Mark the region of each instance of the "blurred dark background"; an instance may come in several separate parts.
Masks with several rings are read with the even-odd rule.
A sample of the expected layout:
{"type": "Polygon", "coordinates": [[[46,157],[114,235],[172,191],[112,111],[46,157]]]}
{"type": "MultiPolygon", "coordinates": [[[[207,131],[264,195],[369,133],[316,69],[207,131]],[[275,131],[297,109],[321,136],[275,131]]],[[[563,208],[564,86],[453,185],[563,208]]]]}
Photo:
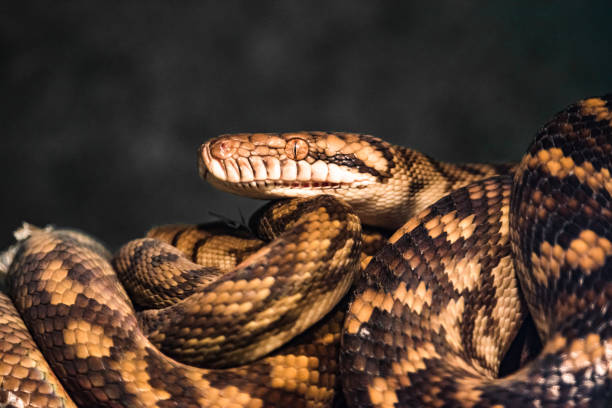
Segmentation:
{"type": "Polygon", "coordinates": [[[453,161],[517,161],[536,131],[550,116],[578,98],[612,92],[612,2],[457,1],[413,2],[356,0],[303,2],[298,0],[233,2],[81,1],[52,2],[32,1],[3,5],[0,13],[2,124],[0,157],[2,184],[0,248],[11,243],[11,232],[24,220],[41,225],[48,223],[76,227],[94,234],[115,248],[157,223],[210,221],[209,210],[238,220],[239,208],[246,216],[260,203],[218,192],[198,179],[195,163],[196,148],[205,140],[220,133],[237,131],[336,130],[368,132],[398,144],[408,145],[441,159],[453,161]]]}

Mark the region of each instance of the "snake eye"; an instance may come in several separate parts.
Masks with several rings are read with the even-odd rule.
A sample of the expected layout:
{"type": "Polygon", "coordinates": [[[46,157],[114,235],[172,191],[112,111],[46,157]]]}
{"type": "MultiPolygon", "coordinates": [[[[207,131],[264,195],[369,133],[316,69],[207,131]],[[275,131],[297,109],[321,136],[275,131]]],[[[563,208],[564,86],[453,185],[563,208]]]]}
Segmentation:
{"type": "Polygon", "coordinates": [[[309,150],[307,142],[302,139],[298,138],[294,138],[287,141],[285,147],[285,153],[289,159],[294,160],[300,160],[304,159],[307,155],[309,150]]]}

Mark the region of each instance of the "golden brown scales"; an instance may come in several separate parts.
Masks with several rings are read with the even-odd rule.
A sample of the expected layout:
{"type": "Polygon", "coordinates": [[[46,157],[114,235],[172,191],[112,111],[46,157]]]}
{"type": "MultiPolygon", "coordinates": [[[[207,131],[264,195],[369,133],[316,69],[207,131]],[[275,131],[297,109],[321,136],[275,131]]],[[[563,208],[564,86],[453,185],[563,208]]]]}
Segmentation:
{"type": "MultiPolygon", "coordinates": [[[[415,247],[413,249],[414,254],[410,255],[411,251],[407,248],[403,256],[398,257],[398,252],[390,249],[383,250],[377,257],[372,265],[380,265],[370,267],[367,272],[368,279],[361,280],[359,292],[363,294],[354,301],[350,309],[354,320],[347,320],[347,328],[345,336],[358,333],[360,338],[364,343],[360,346],[355,339],[345,340],[345,346],[348,345],[343,353],[343,365],[345,365],[345,370],[350,371],[350,375],[343,374],[343,380],[347,389],[348,398],[350,402],[369,405],[367,404],[374,402],[382,404],[397,401],[401,403],[410,404],[410,401],[417,401],[417,406],[428,403],[434,405],[456,402],[465,401],[469,404],[470,400],[476,404],[479,402],[485,405],[489,404],[493,400],[487,400],[489,391],[498,396],[505,396],[507,400],[509,394],[503,394],[498,390],[504,390],[503,383],[495,385],[489,380],[484,382],[492,387],[496,386],[500,389],[495,388],[493,393],[493,388],[483,389],[481,385],[480,375],[490,376],[496,371],[495,367],[506,345],[494,345],[498,337],[503,337],[503,335],[510,337],[517,323],[510,324],[510,329],[507,329],[503,326],[494,326],[488,323],[492,321],[494,317],[496,308],[499,302],[509,302],[505,309],[501,308],[501,310],[516,310],[514,305],[506,299],[502,292],[514,292],[513,285],[515,285],[510,278],[496,278],[496,274],[500,273],[499,271],[507,269],[508,257],[506,252],[495,248],[507,248],[507,238],[503,238],[507,233],[507,214],[498,210],[507,208],[508,195],[503,192],[508,190],[508,182],[503,179],[497,179],[473,186],[469,189],[454,193],[456,197],[462,194],[467,197],[462,203],[470,203],[479,202],[481,207],[472,205],[467,210],[464,208],[462,211],[468,211],[462,219],[454,218],[457,214],[452,214],[452,205],[448,203],[449,198],[445,199],[448,204],[441,203],[431,208],[427,214],[421,215],[422,221],[429,217],[425,223],[421,225],[417,220],[413,220],[412,223],[405,227],[393,237],[394,244],[388,247],[396,246],[417,230],[425,231],[427,236],[433,241],[429,244],[438,249],[430,251],[425,249],[428,245],[415,247]],[[416,325],[405,323],[400,323],[400,325],[407,326],[412,326],[413,331],[412,338],[421,338],[421,347],[412,348],[408,348],[403,360],[399,352],[397,361],[398,366],[390,371],[385,365],[386,361],[381,365],[380,355],[385,355],[384,344],[390,341],[397,341],[399,332],[381,330],[376,332],[376,337],[372,337],[373,332],[382,328],[387,324],[389,320],[383,316],[377,316],[377,319],[372,318],[371,313],[378,311],[388,311],[389,307],[392,313],[396,313],[396,306],[398,299],[401,304],[407,305],[414,315],[415,321],[421,322],[416,325]],[[480,309],[476,306],[469,306],[473,308],[462,314],[461,307],[465,310],[467,302],[466,300],[461,304],[463,298],[461,296],[457,297],[448,291],[442,291],[442,296],[434,296],[435,291],[433,287],[427,287],[431,280],[417,281],[413,278],[411,282],[414,286],[408,286],[392,289],[391,287],[399,283],[393,280],[405,274],[408,269],[413,267],[410,263],[418,262],[422,265],[427,265],[431,268],[436,265],[433,269],[445,276],[447,283],[451,282],[453,285],[446,285],[453,288],[461,287],[465,288],[463,292],[467,291],[475,295],[464,299],[473,300],[476,294],[489,293],[485,299],[480,301],[480,309]],[[445,352],[454,348],[455,352],[458,346],[461,352],[460,357],[454,357],[450,354],[446,354],[448,358],[442,360],[450,360],[452,369],[454,374],[461,373],[467,374],[464,380],[458,379],[457,375],[444,377],[440,382],[440,375],[435,375],[436,370],[440,368],[435,364],[436,358],[435,354],[445,352]],[[438,337],[432,337],[427,341],[427,337],[418,337],[429,332],[435,332],[441,328],[445,331],[444,338],[447,343],[441,344],[438,337]],[[379,280],[371,279],[377,272],[376,268],[384,267],[390,270],[391,275],[387,279],[379,280]],[[454,239],[455,244],[461,240],[471,240],[470,247],[464,248],[458,248],[451,245],[444,249],[445,245],[454,239]],[[476,280],[484,271],[488,271],[488,275],[493,278],[480,283],[476,280]],[[361,319],[359,324],[373,324],[376,330],[372,330],[368,327],[356,327],[354,317],[361,319]],[[409,400],[410,389],[416,389],[419,395],[420,400],[409,400]],[[460,267],[462,267],[470,272],[465,276],[458,274],[453,275],[453,271],[460,267]],[[364,364],[348,364],[345,362],[356,362],[352,360],[353,356],[360,358],[366,357],[364,364]],[[484,310],[480,315],[488,313],[488,319],[478,319],[478,310],[484,310]],[[480,256],[484,262],[480,264],[473,263],[474,256],[480,256]],[[465,255],[469,261],[463,260],[457,256],[451,254],[456,252],[465,255]],[[413,385],[415,377],[410,375],[417,373],[420,381],[413,385]],[[432,216],[431,210],[440,212],[440,217],[432,216]],[[434,371],[434,377],[426,377],[431,374],[431,368],[428,364],[432,366],[434,371]],[[463,357],[474,355],[468,359],[468,363],[462,360],[463,357]],[[434,390],[430,393],[423,393],[425,389],[434,390]],[[376,372],[385,371],[383,376],[376,374],[376,372]],[[363,373],[367,374],[362,380],[358,380],[363,373]],[[402,259],[408,260],[408,268],[402,259]],[[443,312],[441,305],[447,305],[443,312]],[[386,287],[383,291],[377,292],[382,287],[386,287]],[[465,324],[463,320],[470,321],[470,324],[465,324]],[[441,269],[441,265],[447,267],[447,269],[441,269]],[[436,241],[442,234],[444,237],[436,241]],[[445,392],[448,388],[453,392],[445,392]],[[354,349],[361,350],[354,353],[354,349]],[[459,317],[459,321],[457,326],[457,318],[459,317]],[[368,346],[368,344],[374,344],[374,346],[368,346]],[[491,238],[496,236],[496,240],[491,238]],[[437,313],[432,314],[432,310],[437,313]],[[470,341],[465,341],[468,337],[470,341]],[[483,197],[478,198],[479,194],[483,197]],[[369,307],[372,311],[368,312],[369,307]],[[469,211],[473,211],[470,215],[469,211]],[[366,290],[362,289],[366,286],[366,290]],[[370,342],[374,339],[374,343],[370,342]],[[369,312],[370,317],[367,317],[369,312]],[[396,374],[391,375],[392,372],[396,374]]],[[[417,210],[419,205],[427,205],[431,203],[427,200],[434,200],[444,193],[437,184],[444,184],[446,189],[451,188],[462,182],[462,177],[467,177],[467,181],[483,178],[495,172],[500,169],[507,170],[507,165],[500,168],[484,166],[480,167],[472,165],[458,166],[443,164],[434,161],[434,160],[405,149],[389,145],[377,139],[370,137],[365,137],[366,150],[371,153],[365,154],[357,150],[357,144],[362,144],[362,141],[356,142],[356,135],[348,134],[342,134],[332,135],[320,133],[314,136],[322,136],[315,144],[317,146],[313,148],[309,137],[314,135],[307,133],[299,133],[268,137],[272,142],[264,148],[259,148],[257,144],[261,143],[260,147],[267,143],[266,135],[242,135],[229,137],[232,141],[228,146],[222,145],[220,146],[218,141],[213,143],[213,147],[212,151],[217,151],[217,156],[221,156],[235,161],[224,167],[227,172],[226,179],[236,178],[236,169],[238,169],[238,176],[239,180],[244,174],[248,180],[249,175],[248,171],[242,172],[242,167],[245,163],[244,158],[251,154],[245,151],[243,143],[251,143],[254,147],[269,156],[275,150],[286,158],[293,156],[312,166],[310,170],[311,175],[316,175],[318,178],[314,184],[319,183],[314,187],[324,187],[325,192],[339,192],[341,188],[333,186],[334,178],[339,174],[337,169],[331,170],[331,168],[325,174],[326,179],[322,180],[322,173],[313,170],[320,159],[321,152],[337,154],[333,160],[336,166],[340,163],[349,164],[349,169],[345,170],[353,175],[350,176],[354,179],[366,173],[366,177],[362,178],[361,183],[366,179],[369,180],[373,178],[380,181],[388,180],[387,184],[395,185],[395,192],[387,195],[391,197],[403,196],[397,192],[397,185],[405,184],[408,180],[403,172],[398,173],[396,170],[410,168],[415,175],[409,188],[417,191],[421,190],[428,193],[419,198],[409,197],[410,208],[417,210]],[[376,158],[382,158],[388,161],[397,160],[392,167],[395,171],[390,170],[386,171],[380,164],[369,163],[369,157],[376,158]],[[320,155],[316,158],[312,158],[309,164],[307,154],[312,151],[320,155]],[[401,162],[406,158],[413,158],[412,162],[401,162]],[[233,153],[237,153],[240,157],[236,159],[232,159],[233,153]],[[281,146],[282,138],[286,138],[288,142],[281,146]],[[350,161],[352,155],[360,161],[350,161]],[[395,181],[391,182],[392,177],[396,177],[395,181]]],[[[259,399],[260,402],[266,401],[269,403],[279,403],[282,399],[284,404],[289,400],[298,396],[297,402],[304,402],[304,400],[299,398],[299,392],[296,392],[295,381],[291,380],[299,377],[298,370],[295,369],[296,357],[292,358],[286,369],[274,369],[278,376],[272,381],[264,382],[265,386],[251,388],[244,382],[235,388],[230,386],[224,388],[225,395],[217,394],[214,390],[219,388],[210,385],[210,380],[208,384],[203,384],[201,376],[197,376],[200,385],[204,387],[202,392],[208,395],[206,398],[218,398],[220,399],[202,400],[199,401],[200,404],[211,405],[213,401],[226,403],[232,398],[239,403],[255,402],[259,399]],[[275,384],[278,392],[274,394],[275,384]],[[222,401],[223,396],[229,399],[223,400],[222,401]],[[288,399],[279,398],[279,395],[288,399]]],[[[606,103],[595,100],[584,102],[579,108],[571,107],[566,111],[558,116],[553,120],[552,124],[561,124],[569,122],[574,123],[581,123],[587,133],[592,129],[605,135],[609,135],[609,111],[606,107],[606,103]],[[604,118],[594,124],[592,122],[580,122],[583,118],[591,119],[591,115],[597,118],[604,118]]],[[[599,338],[592,337],[595,333],[591,333],[586,329],[591,335],[581,340],[579,339],[572,343],[573,350],[583,351],[583,354],[579,356],[578,360],[581,364],[585,362],[595,364],[594,369],[600,371],[604,370],[604,378],[606,372],[609,372],[609,360],[606,353],[609,353],[609,347],[606,342],[607,334],[603,332],[598,334],[599,338]],[[598,347],[597,344],[604,345],[598,347]]],[[[592,234],[586,233],[586,235],[580,238],[573,244],[583,248],[586,243],[587,248],[599,248],[586,258],[576,259],[570,256],[566,257],[570,262],[576,262],[582,268],[586,266],[591,272],[597,269],[597,261],[601,261],[601,252],[603,251],[605,257],[606,242],[600,236],[593,238],[592,234]]],[[[273,169],[277,164],[273,158],[269,157],[264,160],[258,161],[254,159],[256,169],[251,170],[251,175],[254,179],[257,175],[257,171],[261,171],[265,167],[267,173],[274,177],[277,172],[279,177],[293,178],[292,185],[300,176],[300,171],[305,172],[306,165],[303,163],[295,165],[295,170],[293,174],[291,165],[283,165],[282,158],[278,160],[278,170],[273,169]]],[[[244,380],[245,378],[251,379],[257,384],[262,384],[264,376],[264,372],[255,368],[261,363],[256,363],[248,368],[241,368],[239,372],[240,376],[227,376],[215,377],[216,371],[208,371],[209,380],[216,379],[215,385],[223,384],[227,384],[238,381],[239,377],[244,380]]],[[[167,386],[172,384],[172,380],[180,379],[182,374],[190,372],[187,368],[185,371],[170,364],[161,363],[155,366],[155,371],[161,373],[165,369],[169,369],[173,374],[164,373],[161,382],[156,384],[160,386],[155,397],[156,398],[168,398],[168,395],[161,391],[162,386],[167,386]]],[[[593,185],[597,184],[605,189],[609,175],[599,169],[585,167],[585,178],[579,182],[593,185]],[[597,174],[592,170],[598,170],[597,174]]],[[[332,363],[326,373],[327,385],[320,388],[321,391],[317,393],[315,389],[311,389],[310,397],[322,397],[321,402],[325,403],[332,394],[333,374],[334,368],[332,363]]],[[[587,291],[584,298],[576,297],[577,300],[572,303],[570,295],[569,302],[563,303],[580,308],[580,305],[585,303],[582,299],[600,299],[596,303],[599,307],[604,308],[609,302],[605,294],[600,291],[592,293],[587,291]]],[[[179,388],[186,383],[181,383],[180,385],[174,384],[177,387],[174,394],[169,397],[174,403],[187,403],[187,401],[197,401],[194,396],[198,394],[197,392],[191,393],[186,389],[179,388]]],[[[595,401],[602,401],[609,389],[609,379],[603,385],[599,384],[585,391],[582,389],[578,391],[584,392],[594,391],[595,398],[600,398],[595,401]]],[[[101,388],[106,391],[97,396],[92,392],[78,395],[79,398],[86,398],[82,396],[87,394],[87,398],[109,398],[118,389],[108,384],[101,388]]],[[[157,359],[157,353],[148,349],[144,355],[137,353],[131,356],[132,359],[139,356],[145,360],[150,367],[152,361],[157,359]]],[[[327,342],[326,347],[327,352],[332,354],[337,344],[332,341],[335,335],[326,334],[321,337],[327,342]]],[[[549,352],[555,355],[567,345],[562,344],[562,340],[555,338],[552,349],[545,349],[545,353],[549,352]]],[[[559,165],[547,165],[549,172],[559,171],[559,168],[564,168],[568,166],[568,160],[563,161],[558,158],[553,162],[559,165]]],[[[370,213],[364,217],[377,218],[383,221],[383,224],[387,224],[393,220],[394,216],[385,216],[375,217],[370,213]]],[[[605,215],[606,208],[600,204],[598,207],[593,204],[582,208],[588,208],[591,214],[598,210],[604,210],[603,213],[605,215]]],[[[607,147],[605,138],[600,137],[596,142],[594,147],[606,150],[607,147]]],[[[551,198],[543,201],[543,207],[554,214],[555,208],[551,209],[551,198]]],[[[129,342],[130,346],[138,343],[137,345],[146,344],[146,340],[137,335],[135,341],[129,342]]],[[[609,282],[609,276],[604,273],[598,272],[599,282],[609,282]]],[[[363,191],[370,191],[370,197],[375,197],[377,193],[368,186],[364,187],[363,185],[359,188],[363,191]]],[[[154,400],[150,392],[146,396],[139,400],[141,402],[150,403],[154,400]]],[[[96,373],[94,368],[94,376],[99,380],[109,374],[100,372],[96,373]]],[[[94,353],[100,353],[100,350],[106,350],[98,344],[97,348],[92,346],[90,347],[94,353]]],[[[567,398],[572,395],[567,394],[561,394],[561,402],[567,401],[567,398]]],[[[307,347],[299,353],[304,353],[313,352],[312,348],[308,349],[308,345],[303,347],[307,347]]],[[[311,374],[315,377],[309,379],[312,381],[317,380],[321,381],[321,374],[317,379],[317,374],[311,374]]],[[[151,385],[151,379],[149,379],[144,382],[144,389],[151,385]]],[[[527,174],[528,176],[536,172],[532,168],[529,171],[524,173],[519,172],[519,174],[527,174]]],[[[115,278],[106,277],[102,280],[107,284],[115,278]]],[[[42,246],[52,253],[51,244],[47,244],[42,246]]],[[[80,376],[81,381],[76,379],[68,380],[81,384],[84,382],[80,376]]],[[[77,248],[69,249],[68,252],[74,251],[72,255],[81,250],[77,248]]],[[[564,133],[571,133],[569,128],[566,127],[561,129],[564,133]]],[[[86,310],[91,312],[93,308],[88,302],[86,310]]],[[[203,171],[201,166],[201,171],[204,176],[208,176],[208,170],[203,171]]],[[[401,314],[406,313],[400,311],[401,307],[397,306],[397,313],[401,314]]],[[[401,347],[409,346],[411,342],[404,342],[401,347]]],[[[541,377],[535,377],[535,379],[544,378],[542,373],[536,373],[541,377]]],[[[92,374],[83,372],[78,374],[84,376],[92,374]]],[[[585,130],[581,130],[574,133],[582,133],[584,137],[585,130]]],[[[68,243],[61,241],[58,245],[68,245],[68,243]]],[[[531,377],[527,377],[530,381],[534,381],[533,373],[531,377]]],[[[516,378],[522,378],[519,376],[526,374],[515,374],[516,378]]],[[[136,399],[127,399],[135,404],[136,399]]],[[[202,150],[203,153],[207,153],[206,146],[202,150]]],[[[531,389],[532,395],[536,395],[535,390],[531,389]]],[[[87,338],[92,336],[90,335],[80,334],[87,338]]],[[[343,192],[343,197],[347,199],[347,194],[343,192]]],[[[71,265],[78,269],[75,265],[83,265],[83,263],[71,265]]],[[[415,266],[417,273],[419,270],[419,265],[415,266]]],[[[265,362],[271,358],[267,358],[259,362],[265,362]]],[[[306,402],[314,403],[314,398],[306,402]]],[[[361,208],[369,207],[362,203],[361,208]]],[[[524,202],[533,203],[528,200],[521,200],[524,202]]],[[[28,310],[28,314],[37,313],[28,310]]],[[[605,321],[606,315],[602,322],[609,322],[609,319],[605,321]]],[[[122,349],[128,345],[122,343],[122,349]]],[[[116,369],[119,370],[126,367],[121,366],[116,369]]],[[[131,370],[132,375],[138,371],[131,370]]],[[[120,314],[123,320],[123,309],[120,314]]],[[[255,185],[260,184],[253,180],[255,185]]],[[[120,326],[129,326],[127,323],[120,326]]],[[[83,266],[82,269],[90,270],[83,266]]],[[[83,280],[91,279],[82,277],[83,280]]],[[[83,282],[78,283],[83,287],[83,282]]],[[[125,318],[131,322],[131,318],[125,318]]],[[[326,327],[325,321],[322,326],[326,327]]],[[[571,338],[566,335],[565,339],[571,338]]],[[[597,202],[598,197],[593,201],[597,202]]],[[[101,342],[104,342],[104,335],[101,342]]],[[[386,206],[390,206],[389,201],[386,206]]],[[[396,326],[391,326],[391,330],[396,326]]],[[[525,373],[525,369],[520,372],[525,373]]],[[[541,322],[537,325],[542,326],[541,322]]],[[[579,169],[576,173],[580,173],[579,169]]],[[[356,207],[360,207],[359,203],[356,207]]],[[[176,241],[180,240],[180,236],[176,241]]],[[[87,261],[87,265],[91,264],[87,261]]],[[[163,361],[162,357],[159,361],[163,361]]],[[[43,251],[39,248],[42,254],[43,251]]],[[[105,268],[100,267],[101,270],[105,268]]],[[[290,360],[283,360],[286,362],[290,360]]]]}
{"type": "Polygon", "coordinates": [[[491,179],[454,192],[415,217],[393,236],[365,271],[366,279],[359,280],[346,322],[341,353],[341,378],[350,406],[463,406],[468,407],[561,406],[606,407],[612,400],[612,215],[610,168],[612,164],[612,96],[582,101],[560,113],[542,128],[517,170],[513,180],[506,178],[491,179]],[[506,378],[496,379],[498,359],[512,337],[499,336],[504,330],[511,333],[517,327],[502,325],[519,308],[506,304],[501,293],[500,270],[508,266],[507,257],[511,252],[527,308],[535,322],[545,347],[535,360],[506,378]]]}
{"type": "MultiPolygon", "coordinates": [[[[33,321],[30,326],[37,341],[53,349],[59,338],[64,338],[67,350],[48,358],[55,369],[65,374],[64,384],[76,403],[82,406],[113,406],[120,403],[129,406],[232,406],[252,406],[297,404],[315,406],[332,398],[335,384],[337,346],[340,332],[340,317],[333,313],[302,339],[298,339],[281,351],[248,366],[224,370],[201,369],[180,364],[160,354],[142,334],[131,305],[107,261],[61,232],[33,230],[13,262],[9,272],[10,284],[19,295],[16,305],[33,321]],[[37,288],[36,292],[19,292],[19,288],[37,288]]],[[[300,308],[295,316],[278,309],[270,313],[269,321],[263,318],[252,321],[259,325],[281,323],[287,327],[293,320],[298,325],[307,324],[308,319],[318,320],[317,314],[326,314],[347,290],[358,262],[360,225],[347,206],[325,196],[305,200],[300,198],[282,206],[286,209],[301,208],[300,216],[284,226],[287,230],[262,253],[273,257],[278,252],[275,248],[296,233],[298,237],[318,230],[322,246],[339,232],[343,237],[334,241],[335,254],[349,251],[343,256],[329,259],[325,268],[318,268],[331,274],[322,281],[330,279],[339,283],[328,287],[315,283],[299,294],[317,307],[300,308]],[[303,310],[308,310],[309,315],[300,319],[303,310]],[[324,296],[327,300],[319,301],[317,296],[324,296]]],[[[269,260],[255,254],[252,265],[235,270],[233,285],[242,291],[242,298],[256,310],[257,301],[273,304],[277,298],[281,304],[300,299],[290,294],[274,291],[274,281],[286,279],[285,271],[290,265],[295,273],[296,263],[278,266],[276,275],[261,277],[259,273],[273,269],[260,266],[269,260]],[[267,292],[270,299],[260,295],[267,292]]],[[[230,320],[227,309],[240,301],[225,285],[225,294],[220,293],[210,315],[230,320]]],[[[265,342],[272,343],[277,332],[284,336],[288,330],[265,330],[250,332],[267,336],[265,342]]],[[[275,204],[267,207],[272,213],[280,207],[275,204]]],[[[316,272],[305,267],[305,275],[316,272]]],[[[253,343],[247,340],[246,347],[251,348],[253,343]]],[[[236,329],[225,323],[230,330],[236,329]]]]}

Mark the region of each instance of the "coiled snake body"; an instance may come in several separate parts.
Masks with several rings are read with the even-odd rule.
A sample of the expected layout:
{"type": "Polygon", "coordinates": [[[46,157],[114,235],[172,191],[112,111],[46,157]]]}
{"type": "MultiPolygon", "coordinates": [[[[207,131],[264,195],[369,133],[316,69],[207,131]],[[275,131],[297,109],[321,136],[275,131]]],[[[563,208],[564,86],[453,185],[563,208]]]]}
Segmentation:
{"type": "Polygon", "coordinates": [[[612,396],[612,235],[611,220],[612,96],[582,100],[553,117],[541,130],[519,166],[451,165],[365,135],[316,132],[224,135],[205,144],[200,150],[200,175],[221,189],[261,198],[300,197],[268,204],[252,220],[251,225],[268,243],[223,229],[227,242],[240,238],[244,246],[218,255],[219,225],[202,227],[161,227],[122,248],[113,260],[97,242],[75,231],[25,228],[16,249],[6,255],[12,259],[7,276],[7,290],[16,306],[3,293],[0,299],[0,402],[7,406],[232,406],[328,405],[336,389],[339,347],[339,379],[349,406],[609,406],[612,396]],[[527,312],[532,316],[543,344],[542,353],[510,376],[496,379],[500,363],[527,312]],[[364,224],[398,229],[386,243],[381,234],[363,233],[357,215],[364,224]],[[130,292],[139,316],[114,272],[135,283],[130,292]],[[344,324],[345,294],[355,282],[344,324]],[[146,268],[161,272],[153,278],[139,275],[146,268]],[[48,363],[40,360],[39,345],[48,363]]]}

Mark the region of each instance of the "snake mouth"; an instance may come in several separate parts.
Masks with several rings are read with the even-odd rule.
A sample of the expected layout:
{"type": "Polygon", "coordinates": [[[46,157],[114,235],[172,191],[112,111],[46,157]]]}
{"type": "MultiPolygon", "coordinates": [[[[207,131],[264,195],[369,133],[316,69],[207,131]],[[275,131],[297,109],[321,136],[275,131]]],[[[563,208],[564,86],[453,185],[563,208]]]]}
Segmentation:
{"type": "Polygon", "coordinates": [[[285,157],[251,155],[247,157],[240,156],[230,149],[223,152],[228,157],[222,158],[219,153],[213,154],[211,150],[211,141],[202,145],[198,152],[198,169],[200,177],[220,189],[231,192],[237,192],[258,198],[291,197],[300,194],[312,195],[354,188],[360,189],[368,186],[372,181],[370,175],[359,173],[333,163],[327,163],[321,159],[308,161],[304,160],[292,160],[285,157]]]}
{"type": "Polygon", "coordinates": [[[254,193],[249,196],[264,198],[301,196],[314,194],[329,193],[335,190],[354,188],[365,188],[367,185],[351,185],[344,183],[314,182],[293,182],[278,180],[256,180],[249,182],[229,182],[220,180],[207,171],[204,179],[213,185],[222,190],[247,194],[251,191],[254,193]]]}

